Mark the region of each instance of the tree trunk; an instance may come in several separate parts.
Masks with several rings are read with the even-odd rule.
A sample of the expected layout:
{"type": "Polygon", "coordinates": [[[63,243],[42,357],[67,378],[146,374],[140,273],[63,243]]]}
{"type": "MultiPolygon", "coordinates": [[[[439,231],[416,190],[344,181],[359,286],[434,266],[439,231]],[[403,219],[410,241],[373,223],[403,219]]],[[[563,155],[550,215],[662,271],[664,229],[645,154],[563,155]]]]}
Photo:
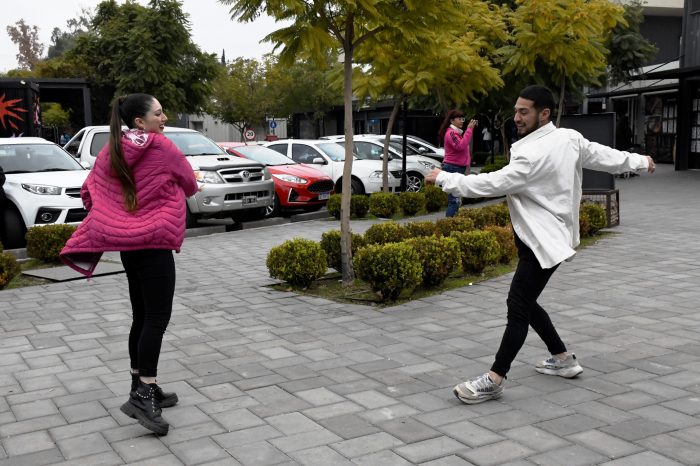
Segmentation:
{"type": "Polygon", "coordinates": [[[353,16],[348,14],[344,50],[344,123],[345,145],[345,157],[342,181],[341,208],[341,250],[342,284],[346,287],[353,284],[355,276],[352,263],[350,219],[351,197],[351,177],[353,157],[353,133],[352,94],[353,29],[353,16]]]}
{"type": "Polygon", "coordinates": [[[382,192],[389,192],[388,181],[388,151],[390,139],[395,121],[401,104],[405,96],[403,96],[398,100],[395,103],[390,116],[384,142],[383,153],[383,161],[382,170],[383,174],[382,183],[382,192]]]}
{"type": "Polygon", "coordinates": [[[556,128],[560,127],[560,123],[561,119],[564,109],[565,94],[565,90],[566,78],[562,77],[560,89],[560,97],[558,107],[558,111],[556,123],[556,128]]]}

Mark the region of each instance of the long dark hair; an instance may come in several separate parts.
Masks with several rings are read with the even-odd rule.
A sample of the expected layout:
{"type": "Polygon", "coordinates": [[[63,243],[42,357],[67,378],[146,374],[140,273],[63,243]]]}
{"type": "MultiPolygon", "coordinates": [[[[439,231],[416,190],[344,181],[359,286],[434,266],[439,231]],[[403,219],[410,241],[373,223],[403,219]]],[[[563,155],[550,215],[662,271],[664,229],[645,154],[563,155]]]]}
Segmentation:
{"type": "Polygon", "coordinates": [[[135,127],[135,118],[143,118],[150,110],[154,97],[148,94],[137,93],[116,97],[113,102],[110,123],[109,147],[110,155],[110,163],[120,182],[124,199],[124,206],[129,213],[137,210],[137,200],[134,176],[124,157],[121,142],[121,131],[122,121],[130,129],[135,127]]]}
{"type": "Polygon", "coordinates": [[[445,118],[442,123],[439,130],[438,135],[438,140],[439,144],[443,144],[445,135],[446,132],[451,123],[451,120],[455,118],[464,117],[464,113],[462,111],[455,109],[450,109],[446,114],[445,118]]]}

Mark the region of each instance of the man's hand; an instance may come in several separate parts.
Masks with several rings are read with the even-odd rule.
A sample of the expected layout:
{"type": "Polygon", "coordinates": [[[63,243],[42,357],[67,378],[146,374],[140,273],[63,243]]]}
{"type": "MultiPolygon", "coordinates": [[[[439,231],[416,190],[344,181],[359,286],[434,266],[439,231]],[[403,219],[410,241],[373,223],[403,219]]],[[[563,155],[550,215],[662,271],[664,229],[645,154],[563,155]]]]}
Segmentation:
{"type": "Polygon", "coordinates": [[[426,176],[424,181],[429,184],[434,184],[436,183],[436,179],[439,174],[442,170],[438,168],[434,168],[433,171],[426,176]]]}
{"type": "Polygon", "coordinates": [[[647,158],[648,164],[648,173],[654,173],[655,169],[655,164],[651,156],[646,155],[645,157],[647,158]]]}

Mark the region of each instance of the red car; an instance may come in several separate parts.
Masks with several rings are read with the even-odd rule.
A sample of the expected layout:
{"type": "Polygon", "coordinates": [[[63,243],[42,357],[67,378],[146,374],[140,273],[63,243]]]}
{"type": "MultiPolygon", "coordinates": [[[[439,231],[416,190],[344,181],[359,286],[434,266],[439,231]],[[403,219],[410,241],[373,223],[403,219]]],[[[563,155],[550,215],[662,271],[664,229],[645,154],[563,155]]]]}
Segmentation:
{"type": "Polygon", "coordinates": [[[275,197],[273,206],[268,207],[267,216],[273,216],[279,214],[282,210],[301,209],[309,212],[318,210],[325,205],[334,189],[334,181],[323,172],[311,166],[297,163],[285,156],[269,148],[257,145],[234,142],[216,143],[229,154],[257,161],[265,165],[272,176],[275,187],[275,197]]]}

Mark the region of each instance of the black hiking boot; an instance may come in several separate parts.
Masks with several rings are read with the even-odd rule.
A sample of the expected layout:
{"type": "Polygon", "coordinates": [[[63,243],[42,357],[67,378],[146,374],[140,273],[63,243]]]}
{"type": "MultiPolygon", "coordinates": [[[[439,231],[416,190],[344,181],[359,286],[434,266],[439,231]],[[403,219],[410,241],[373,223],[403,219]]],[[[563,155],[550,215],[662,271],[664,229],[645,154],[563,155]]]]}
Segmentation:
{"type": "Polygon", "coordinates": [[[130,393],[129,400],[120,407],[121,411],[129,417],[137,420],[144,427],[159,435],[167,435],[169,429],[169,425],[161,416],[161,409],[155,397],[157,384],[146,384],[140,381],[137,388],[130,393]]]}
{"type": "MultiPolygon", "coordinates": [[[[168,408],[176,405],[179,399],[176,393],[168,392],[164,392],[161,387],[155,384],[155,398],[158,402],[161,408],[168,408]]],[[[138,374],[131,373],[132,380],[130,392],[134,392],[137,388],[140,380],[138,374]]]]}

